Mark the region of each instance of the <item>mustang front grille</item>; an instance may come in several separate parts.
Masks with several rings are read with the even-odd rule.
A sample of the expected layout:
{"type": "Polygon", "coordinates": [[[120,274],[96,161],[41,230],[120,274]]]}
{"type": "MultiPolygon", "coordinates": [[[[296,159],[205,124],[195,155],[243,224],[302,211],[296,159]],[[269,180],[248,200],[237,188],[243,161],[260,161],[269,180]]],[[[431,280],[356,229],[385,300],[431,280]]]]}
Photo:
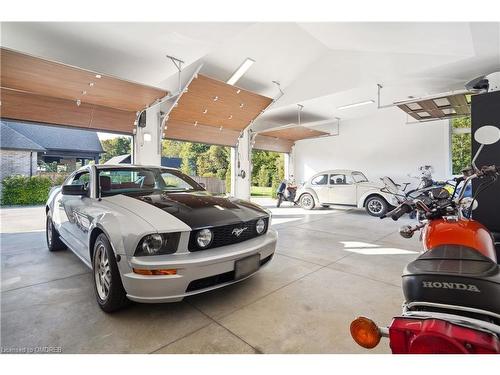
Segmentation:
{"type": "Polygon", "coordinates": [[[188,248],[191,252],[204,250],[233,244],[245,241],[264,234],[268,231],[268,222],[269,218],[265,218],[261,218],[265,221],[265,228],[262,234],[258,234],[256,230],[256,224],[259,219],[255,219],[255,220],[222,226],[209,228],[209,229],[213,231],[213,239],[209,246],[205,248],[200,248],[196,241],[196,236],[199,230],[191,231],[188,248]]]}

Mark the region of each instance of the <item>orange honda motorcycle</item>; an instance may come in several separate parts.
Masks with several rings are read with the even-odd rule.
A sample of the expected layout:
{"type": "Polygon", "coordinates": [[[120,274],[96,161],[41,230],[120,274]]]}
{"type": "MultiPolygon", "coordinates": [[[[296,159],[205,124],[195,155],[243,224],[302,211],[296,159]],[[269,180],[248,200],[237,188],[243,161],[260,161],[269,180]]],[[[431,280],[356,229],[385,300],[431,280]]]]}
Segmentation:
{"type": "MultiPolygon", "coordinates": [[[[353,339],[362,347],[370,349],[378,345],[382,337],[388,337],[392,354],[500,354],[500,269],[493,237],[486,227],[471,218],[478,194],[495,183],[500,173],[500,166],[475,167],[475,160],[484,146],[500,141],[500,129],[493,126],[482,126],[473,136],[481,145],[473,160],[471,168],[464,171],[464,176],[455,179],[455,191],[451,193],[441,188],[432,189],[427,195],[405,201],[386,215],[396,221],[406,213],[416,212],[421,219],[417,225],[401,227],[400,234],[406,238],[411,238],[415,232],[420,230],[424,251],[417,259],[406,266],[402,276],[402,286],[405,298],[401,315],[394,317],[389,327],[380,327],[367,317],[359,317],[351,323],[350,329],[353,339]],[[472,198],[464,198],[465,187],[474,179],[480,179],[480,183],[472,198]],[[458,185],[463,186],[457,194],[458,185]]],[[[500,190],[497,183],[493,188],[500,190]]]]}

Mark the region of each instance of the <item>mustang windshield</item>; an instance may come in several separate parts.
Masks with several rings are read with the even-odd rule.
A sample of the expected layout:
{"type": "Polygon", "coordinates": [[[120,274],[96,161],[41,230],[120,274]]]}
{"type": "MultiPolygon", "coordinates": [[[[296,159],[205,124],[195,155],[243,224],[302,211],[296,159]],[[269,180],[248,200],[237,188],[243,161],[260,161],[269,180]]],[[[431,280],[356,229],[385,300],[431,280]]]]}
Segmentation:
{"type": "Polygon", "coordinates": [[[128,194],[147,194],[158,191],[169,192],[198,191],[204,190],[201,186],[188,176],[178,171],[158,168],[112,168],[108,169],[98,169],[99,181],[101,195],[128,194]]]}

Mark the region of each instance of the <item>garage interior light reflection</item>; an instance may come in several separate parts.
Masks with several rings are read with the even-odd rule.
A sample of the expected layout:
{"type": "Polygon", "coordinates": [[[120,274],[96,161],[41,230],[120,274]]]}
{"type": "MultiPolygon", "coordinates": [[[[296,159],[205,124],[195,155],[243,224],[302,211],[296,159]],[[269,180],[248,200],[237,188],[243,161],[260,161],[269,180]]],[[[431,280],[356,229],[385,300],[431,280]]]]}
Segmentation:
{"type": "Polygon", "coordinates": [[[378,245],[363,242],[349,241],[340,241],[344,246],[343,250],[363,255],[400,255],[415,254],[419,251],[415,251],[397,248],[389,247],[381,247],[378,245]]]}

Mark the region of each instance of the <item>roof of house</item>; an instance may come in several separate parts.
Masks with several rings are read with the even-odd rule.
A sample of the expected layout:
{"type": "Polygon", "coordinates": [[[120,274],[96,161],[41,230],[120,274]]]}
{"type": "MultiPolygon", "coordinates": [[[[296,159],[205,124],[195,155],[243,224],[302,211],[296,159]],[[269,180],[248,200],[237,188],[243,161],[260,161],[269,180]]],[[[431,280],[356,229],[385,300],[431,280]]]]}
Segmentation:
{"type": "MultiPolygon", "coordinates": [[[[61,126],[52,126],[38,123],[14,121],[1,119],[2,129],[8,128],[23,136],[33,143],[46,150],[66,150],[97,153],[104,153],[96,131],[92,131],[63,127],[61,126]]],[[[3,136],[3,129],[2,136],[1,148],[13,148],[9,142],[9,137],[4,143],[3,136]]],[[[10,132],[7,129],[6,133],[10,132]]]]}
{"type": "Polygon", "coordinates": [[[0,124],[0,149],[5,149],[24,150],[41,152],[46,150],[45,148],[13,129],[6,125],[2,121],[0,124]]]}
{"type": "Polygon", "coordinates": [[[124,164],[130,164],[131,160],[131,155],[129,154],[123,154],[125,155],[121,155],[115,156],[111,158],[103,164],[109,165],[124,164]]]}

